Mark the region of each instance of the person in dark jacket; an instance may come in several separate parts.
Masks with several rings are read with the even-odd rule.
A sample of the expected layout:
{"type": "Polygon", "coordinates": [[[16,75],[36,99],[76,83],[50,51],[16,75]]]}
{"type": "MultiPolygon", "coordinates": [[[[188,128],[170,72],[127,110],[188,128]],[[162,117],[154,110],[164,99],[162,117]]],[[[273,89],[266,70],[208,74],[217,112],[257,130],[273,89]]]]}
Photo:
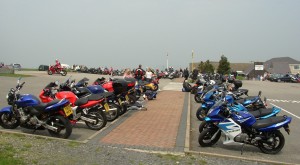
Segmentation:
{"type": "Polygon", "coordinates": [[[184,79],[185,77],[185,80],[187,80],[189,76],[189,72],[187,67],[185,70],[184,68],[183,75],[184,79]]]}

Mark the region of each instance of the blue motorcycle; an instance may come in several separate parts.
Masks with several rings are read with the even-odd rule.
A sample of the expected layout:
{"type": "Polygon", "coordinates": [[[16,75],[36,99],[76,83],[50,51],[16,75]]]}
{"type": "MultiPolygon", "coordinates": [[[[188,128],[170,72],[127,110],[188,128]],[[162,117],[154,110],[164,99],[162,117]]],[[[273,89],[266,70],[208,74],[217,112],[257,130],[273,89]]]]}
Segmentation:
{"type": "Polygon", "coordinates": [[[7,101],[10,106],[5,107],[0,110],[0,124],[3,128],[8,129],[14,129],[20,126],[29,129],[38,130],[42,129],[47,129],[51,136],[62,138],[67,138],[71,135],[72,131],[72,126],[70,122],[67,117],[73,114],[73,111],[68,100],[64,99],[60,100],[54,100],[46,104],[45,103],[41,103],[39,99],[33,95],[29,94],[19,94],[20,89],[22,88],[25,83],[20,84],[20,78],[18,81],[16,88],[11,88],[7,96],[7,101]]]}
{"type": "MultiPolygon", "coordinates": [[[[218,87],[214,87],[209,91],[204,94],[201,100],[201,105],[198,109],[196,113],[196,117],[201,121],[203,121],[203,120],[206,115],[208,111],[215,103],[218,100],[219,96],[219,95],[223,89],[222,87],[221,91],[218,87]]],[[[237,102],[241,104],[247,108],[247,110],[255,111],[256,110],[262,109],[266,109],[264,113],[275,113],[271,110],[267,109],[266,108],[264,101],[262,101],[260,97],[261,95],[261,90],[258,95],[259,96],[252,96],[244,98],[240,98],[241,93],[231,92],[231,94],[237,102]]],[[[263,99],[266,100],[266,99],[267,98],[263,99]]]]}
{"type": "Polygon", "coordinates": [[[220,99],[209,111],[205,119],[206,124],[207,122],[207,128],[202,131],[199,136],[198,141],[201,147],[208,147],[214,145],[220,138],[222,132],[225,136],[225,139],[222,144],[230,144],[234,143],[247,144],[252,145],[257,147],[264,153],[271,154],[275,154],[281,151],[284,146],[285,140],[283,135],[279,129],[283,127],[288,134],[290,133],[289,124],[293,118],[285,116],[276,116],[265,119],[256,120],[256,118],[250,113],[246,111],[230,111],[227,106],[233,103],[233,99],[231,96],[227,95],[224,99],[220,99]]]}

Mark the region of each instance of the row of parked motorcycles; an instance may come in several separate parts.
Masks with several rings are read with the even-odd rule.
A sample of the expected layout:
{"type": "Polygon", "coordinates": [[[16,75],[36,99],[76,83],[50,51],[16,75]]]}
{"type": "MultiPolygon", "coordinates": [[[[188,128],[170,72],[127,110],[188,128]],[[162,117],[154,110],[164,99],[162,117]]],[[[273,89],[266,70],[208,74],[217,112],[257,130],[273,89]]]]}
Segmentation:
{"type": "Polygon", "coordinates": [[[204,81],[199,80],[192,86],[187,81],[183,82],[183,91],[194,93],[194,99],[197,103],[201,103],[201,105],[197,110],[196,115],[197,119],[201,121],[199,125],[199,133],[198,141],[201,147],[210,147],[218,142],[222,134],[225,136],[224,145],[236,143],[242,144],[241,153],[243,153],[243,146],[247,144],[258,147],[263,153],[270,154],[276,154],[281,151],[285,143],[285,136],[280,132],[280,128],[283,128],[289,135],[290,131],[289,126],[293,118],[284,115],[279,117],[278,113],[282,110],[275,107],[267,108],[266,98],[262,99],[260,90],[257,96],[248,96],[248,89],[240,89],[242,86],[242,81],[234,80],[230,82],[210,80],[204,81]]]}
{"type": "Polygon", "coordinates": [[[69,77],[65,82],[61,83],[57,81],[51,82],[44,87],[39,94],[39,98],[31,94],[20,94],[20,90],[24,87],[25,82],[21,82],[21,78],[18,79],[16,87],[10,89],[6,97],[8,105],[0,110],[0,125],[6,129],[14,129],[19,126],[24,128],[31,129],[35,132],[37,130],[48,130],[49,134],[52,136],[60,138],[68,138],[72,133],[72,128],[79,120],[84,121],[88,128],[94,130],[99,130],[106,126],[108,121],[113,121],[133,106],[141,109],[145,107],[137,101],[141,98],[149,100],[155,100],[158,88],[159,79],[155,79],[151,82],[142,82],[138,83],[134,78],[124,79],[111,79],[99,78],[91,85],[88,84],[89,78],[84,78],[77,82],[77,83],[69,77]]]}

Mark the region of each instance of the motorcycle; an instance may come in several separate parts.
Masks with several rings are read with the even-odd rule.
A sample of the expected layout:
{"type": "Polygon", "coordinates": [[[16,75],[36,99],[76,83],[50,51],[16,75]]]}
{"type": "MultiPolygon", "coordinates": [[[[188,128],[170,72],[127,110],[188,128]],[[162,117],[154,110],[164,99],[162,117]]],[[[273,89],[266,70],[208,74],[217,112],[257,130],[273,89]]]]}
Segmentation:
{"type": "Polygon", "coordinates": [[[100,94],[106,98],[109,106],[109,110],[110,111],[106,112],[107,121],[112,121],[116,119],[122,114],[123,114],[123,110],[121,105],[122,104],[118,105],[119,103],[114,93],[110,92],[107,92],[102,86],[98,85],[88,85],[87,81],[89,80],[89,79],[85,77],[79,81],[75,84],[75,80],[72,80],[70,84],[67,84],[67,87],[64,87],[64,90],[71,91],[78,97],[80,98],[85,97],[87,97],[93,94],[100,94]]]}
{"type": "MultiPolygon", "coordinates": [[[[220,138],[222,132],[225,137],[225,141],[223,141],[223,145],[235,143],[252,145],[258,147],[263,153],[270,154],[275,154],[281,151],[284,146],[285,140],[283,135],[279,129],[283,127],[288,134],[290,133],[289,124],[292,120],[292,118],[287,116],[276,116],[265,119],[256,120],[256,119],[253,115],[246,111],[233,112],[228,109],[227,105],[232,103],[234,99],[227,98],[223,96],[224,99],[220,99],[209,111],[207,117],[204,118],[207,124],[207,128],[202,131],[198,137],[198,141],[201,147],[208,147],[214,145],[220,138]]],[[[240,152],[243,153],[243,147],[240,152]]]]}
{"type": "Polygon", "coordinates": [[[67,72],[65,68],[59,67],[61,68],[57,68],[53,65],[50,65],[50,66],[47,72],[49,74],[47,75],[57,74],[61,74],[62,76],[66,76],[67,74],[67,72]]]}
{"type": "Polygon", "coordinates": [[[72,131],[72,126],[70,122],[67,118],[73,114],[69,101],[65,99],[58,100],[54,99],[50,102],[46,104],[40,102],[38,98],[33,95],[29,94],[19,94],[19,92],[22,88],[25,83],[20,84],[20,79],[18,79],[16,88],[11,88],[7,96],[7,101],[10,106],[5,107],[0,110],[0,124],[3,128],[8,129],[14,129],[20,126],[28,129],[39,130],[47,129],[50,135],[56,137],[63,138],[67,138],[71,135],[72,131]]]}
{"type": "Polygon", "coordinates": [[[72,92],[63,90],[68,82],[64,83],[59,86],[59,90],[56,89],[58,85],[58,82],[51,82],[42,90],[39,96],[42,102],[46,103],[51,101],[56,98],[61,99],[59,98],[64,98],[70,101],[70,102],[72,106],[73,115],[69,116],[69,120],[74,124],[79,120],[83,120],[88,127],[93,130],[99,130],[106,126],[107,120],[106,116],[103,111],[108,111],[109,109],[108,105],[106,102],[104,97],[100,95],[91,95],[87,97],[81,98],[78,99],[76,95],[72,92]]]}

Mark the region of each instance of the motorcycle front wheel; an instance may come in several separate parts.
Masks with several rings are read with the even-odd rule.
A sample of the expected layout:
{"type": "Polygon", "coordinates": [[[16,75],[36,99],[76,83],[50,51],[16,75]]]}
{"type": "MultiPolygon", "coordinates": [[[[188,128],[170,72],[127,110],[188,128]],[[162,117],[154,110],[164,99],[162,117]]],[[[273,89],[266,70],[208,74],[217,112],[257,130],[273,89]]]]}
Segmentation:
{"type": "Polygon", "coordinates": [[[278,130],[275,131],[270,133],[267,133],[267,137],[263,138],[265,139],[260,140],[258,146],[263,153],[270,154],[275,154],[281,151],[284,146],[285,142],[285,139],[282,133],[278,130]]]}
{"type": "Polygon", "coordinates": [[[208,129],[204,129],[200,134],[198,138],[198,142],[200,145],[200,146],[204,147],[208,147],[213,145],[220,139],[221,135],[221,130],[217,128],[212,128],[208,129]]]}
{"type": "Polygon", "coordinates": [[[1,114],[0,112],[0,124],[3,128],[8,129],[14,129],[20,125],[20,120],[18,118],[17,119],[15,115],[13,115],[13,113],[6,112],[2,112],[1,114]]]}
{"type": "Polygon", "coordinates": [[[59,73],[63,76],[66,76],[67,75],[67,71],[65,70],[63,70],[59,73]]]}
{"type": "Polygon", "coordinates": [[[203,121],[206,116],[207,112],[207,110],[202,108],[203,107],[199,107],[196,113],[196,117],[201,121],[203,121]]]}
{"type": "Polygon", "coordinates": [[[93,119],[97,120],[96,121],[95,125],[94,123],[86,122],[85,120],[85,123],[90,129],[95,130],[99,130],[106,126],[107,122],[107,120],[106,116],[102,111],[102,109],[92,109],[94,110],[90,110],[88,115],[93,116],[93,119]]]}
{"type": "Polygon", "coordinates": [[[201,103],[201,94],[196,93],[194,96],[194,100],[198,103],[201,103]]]}
{"type": "Polygon", "coordinates": [[[45,123],[53,127],[57,128],[57,131],[55,131],[48,129],[49,134],[54,137],[63,138],[67,139],[71,134],[72,132],[72,126],[69,120],[63,117],[64,116],[60,116],[56,115],[58,116],[53,116],[45,123]]]}
{"type": "Polygon", "coordinates": [[[107,121],[113,121],[119,117],[120,113],[120,111],[121,111],[119,106],[114,103],[109,103],[109,107],[110,109],[107,113],[106,111],[106,115],[107,121]]]}

